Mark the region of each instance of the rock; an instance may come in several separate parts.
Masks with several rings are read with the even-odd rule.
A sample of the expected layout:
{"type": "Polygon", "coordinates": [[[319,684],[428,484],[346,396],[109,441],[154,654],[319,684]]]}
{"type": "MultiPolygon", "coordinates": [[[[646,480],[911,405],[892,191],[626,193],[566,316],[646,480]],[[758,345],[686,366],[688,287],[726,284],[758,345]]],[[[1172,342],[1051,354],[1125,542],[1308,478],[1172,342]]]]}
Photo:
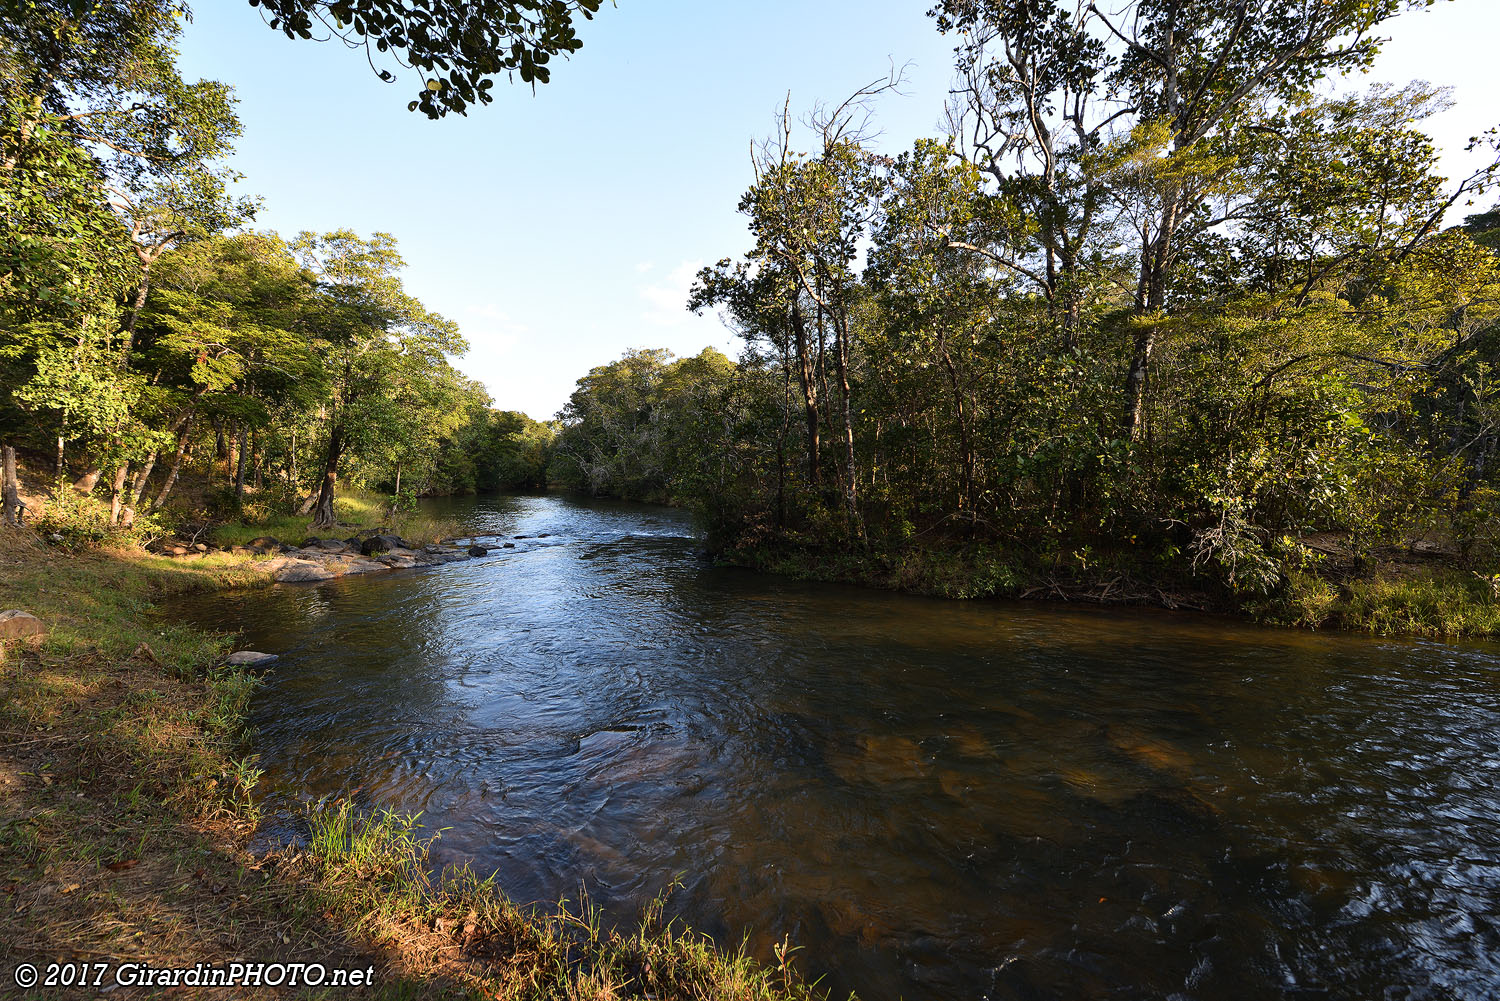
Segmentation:
{"type": "Polygon", "coordinates": [[[514,543],[510,542],[503,543],[503,548],[516,548],[514,543]]]}
{"type": "Polygon", "coordinates": [[[187,555],[190,551],[187,547],[180,545],[171,545],[163,548],[162,552],[166,555],[171,556],[178,557],[187,555]]]}
{"type": "Polygon", "coordinates": [[[275,574],[276,579],[281,582],[310,582],[328,580],[340,575],[336,572],[326,568],[315,562],[308,560],[291,560],[275,574]]]}
{"type": "Polygon", "coordinates": [[[360,546],[360,552],[364,555],[368,556],[381,552],[388,552],[392,550],[407,548],[399,537],[386,534],[370,536],[360,546]]]}
{"type": "Polygon", "coordinates": [[[41,620],[27,612],[20,610],[0,610],[0,641],[19,640],[30,643],[40,643],[46,634],[46,629],[41,620]]]}
{"type": "Polygon", "coordinates": [[[304,539],[298,548],[306,549],[319,547],[323,541],[320,537],[309,537],[304,539]]]}
{"type": "Polygon", "coordinates": [[[230,654],[226,659],[225,663],[232,666],[254,667],[270,663],[279,659],[278,655],[246,650],[230,654]]]}
{"type": "Polygon", "coordinates": [[[49,541],[56,543],[60,543],[64,541],[64,536],[60,533],[53,532],[48,537],[49,541]]]}
{"type": "Polygon", "coordinates": [[[528,535],[517,535],[512,538],[519,540],[524,540],[532,538],[532,536],[528,535]]]}
{"type": "Polygon", "coordinates": [[[209,547],[203,543],[196,543],[190,548],[199,553],[206,553],[209,551],[209,547]]]}
{"type": "Polygon", "coordinates": [[[550,533],[539,533],[535,538],[541,539],[550,537],[550,533]]]}
{"type": "Polygon", "coordinates": [[[472,557],[482,557],[488,555],[488,548],[476,544],[469,546],[467,552],[472,557]]]}
{"type": "Polygon", "coordinates": [[[254,538],[247,543],[248,547],[264,549],[272,549],[279,548],[282,544],[279,539],[267,536],[254,538]]]}

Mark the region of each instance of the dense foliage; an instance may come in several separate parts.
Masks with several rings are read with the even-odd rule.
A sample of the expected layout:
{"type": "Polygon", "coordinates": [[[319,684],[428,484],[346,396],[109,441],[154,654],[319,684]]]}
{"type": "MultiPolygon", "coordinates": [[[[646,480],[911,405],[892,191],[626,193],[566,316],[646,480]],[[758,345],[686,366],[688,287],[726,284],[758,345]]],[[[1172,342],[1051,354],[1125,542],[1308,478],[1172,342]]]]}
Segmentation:
{"type": "MultiPolygon", "coordinates": [[[[0,8],[0,100],[0,440],[47,457],[56,477],[77,476],[76,495],[109,490],[108,523],[127,525],[167,507],[186,464],[210,479],[187,506],[237,512],[250,494],[262,507],[299,506],[324,527],[333,522],[333,490],[342,469],[390,492],[395,503],[423,494],[543,483],[552,431],[518,414],[491,411],[485,391],[448,362],[466,348],[457,328],[403,291],[395,239],[386,234],[304,233],[291,240],[246,230],[257,204],[230,192],[238,177],[222,164],[240,130],[232,89],[218,82],[184,80],[177,71],[175,46],[187,9],[165,0],[119,0],[82,7],[60,0],[0,8]]],[[[8,481],[5,517],[17,514],[8,481]]]]}
{"type": "Polygon", "coordinates": [[[1423,84],[1334,95],[1323,81],[1370,62],[1379,24],[1413,3],[1132,4],[1127,19],[1069,3],[954,0],[933,11],[940,28],[958,39],[951,135],[889,156],[861,134],[871,86],[840,107],[810,115],[805,138],[788,121],[757,155],[756,182],[740,202],[754,242],[746,254],[702,271],[690,307],[717,310],[746,343],[739,365],[700,382],[696,399],[665,388],[663,358],[636,352],[580,381],[561,440],[583,484],[628,496],[676,498],[703,511],[717,546],[749,557],[792,550],[822,561],[890,562],[913,549],[1012,553],[1071,581],[1189,571],[1243,595],[1273,592],[1331,551],[1357,562],[1384,546],[1427,540],[1490,574],[1495,570],[1500,267],[1494,252],[1494,211],[1444,231],[1444,214],[1486,191],[1496,167],[1446,183],[1420,122],[1445,106],[1445,95],[1423,84]]]}

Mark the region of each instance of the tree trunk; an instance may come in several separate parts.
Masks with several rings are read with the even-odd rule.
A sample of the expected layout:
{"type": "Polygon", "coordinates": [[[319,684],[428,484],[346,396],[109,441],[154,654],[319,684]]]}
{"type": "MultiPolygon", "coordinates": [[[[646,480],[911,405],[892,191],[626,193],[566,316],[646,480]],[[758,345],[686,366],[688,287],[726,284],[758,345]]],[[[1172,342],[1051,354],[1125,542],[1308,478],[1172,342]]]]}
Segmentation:
{"type": "Polygon", "coordinates": [[[57,438],[56,445],[55,475],[59,480],[63,477],[65,467],[64,463],[65,439],[61,434],[57,438]]]}
{"type": "Polygon", "coordinates": [[[111,506],[110,523],[114,525],[119,524],[121,511],[125,504],[125,486],[130,466],[130,462],[121,462],[115,473],[111,491],[111,506]]]}
{"type": "Polygon", "coordinates": [[[1146,396],[1149,386],[1149,368],[1159,326],[1153,317],[1164,309],[1175,232],[1180,220],[1181,192],[1174,189],[1166,199],[1155,238],[1142,247],[1142,259],[1136,305],[1140,327],[1136,335],[1126,381],[1126,401],[1125,430],[1131,441],[1139,440],[1143,432],[1146,396]]]}
{"type": "Polygon", "coordinates": [[[143,265],[136,296],[132,304],[125,327],[125,338],[121,357],[119,361],[119,368],[124,371],[129,365],[130,357],[133,351],[138,317],[140,311],[146,303],[150,282],[150,262],[143,265]]]}
{"type": "Polygon", "coordinates": [[[857,471],[852,425],[851,388],[848,376],[848,315],[840,315],[836,322],[836,364],[840,387],[841,415],[845,455],[845,503],[851,526],[858,538],[865,537],[859,511],[857,471]]]}
{"type": "Polygon", "coordinates": [[[167,477],[161,489],[149,507],[148,513],[154,512],[162,507],[178,479],[182,463],[189,449],[189,429],[185,428],[179,435],[177,451],[167,477]]]}
{"type": "Polygon", "coordinates": [[[242,502],[247,470],[246,454],[249,436],[248,425],[240,423],[236,451],[237,456],[235,468],[234,483],[234,490],[235,500],[237,505],[242,502]]]}
{"type": "Polygon", "coordinates": [[[158,453],[154,450],[149,453],[145,462],[132,476],[129,500],[130,506],[139,507],[147,487],[148,481],[158,458],[158,453]]]}
{"type": "Polygon", "coordinates": [[[1127,374],[1126,385],[1127,407],[1125,421],[1125,430],[1128,438],[1133,441],[1138,440],[1143,430],[1147,381],[1150,358],[1155,346],[1156,324],[1143,322],[1136,334],[1131,363],[1127,374]]]}
{"type": "Polygon", "coordinates": [[[952,359],[944,333],[939,328],[937,340],[943,362],[949,377],[959,429],[961,452],[961,472],[962,476],[960,510],[966,509],[973,515],[975,507],[975,457],[962,389],[956,366],[952,359]]]}
{"type": "Polygon", "coordinates": [[[794,303],[791,314],[791,320],[796,342],[800,379],[803,395],[808,444],[808,482],[815,488],[820,484],[820,424],[816,382],[808,342],[806,327],[799,305],[794,303]]]}
{"type": "Polygon", "coordinates": [[[333,504],[337,478],[337,469],[343,446],[343,437],[342,428],[336,424],[331,430],[324,466],[324,473],[315,504],[312,510],[313,516],[310,528],[324,531],[336,525],[333,504]]]}
{"type": "Polygon", "coordinates": [[[20,524],[20,506],[15,451],[12,446],[6,445],[0,451],[0,504],[3,508],[4,525],[14,527],[20,524]]]}

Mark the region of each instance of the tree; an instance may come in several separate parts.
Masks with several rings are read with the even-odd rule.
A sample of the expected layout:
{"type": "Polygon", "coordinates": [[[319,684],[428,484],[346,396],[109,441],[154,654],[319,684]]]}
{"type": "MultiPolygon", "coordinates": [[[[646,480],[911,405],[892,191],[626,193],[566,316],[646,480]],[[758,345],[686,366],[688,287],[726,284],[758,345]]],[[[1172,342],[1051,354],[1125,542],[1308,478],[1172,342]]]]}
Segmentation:
{"type": "MultiPolygon", "coordinates": [[[[375,66],[371,48],[420,73],[421,82],[416,98],[407,105],[435,120],[453,111],[464,115],[469,104],[490,104],[494,79],[501,75],[533,85],[550,81],[550,58],[568,55],[583,47],[574,27],[576,18],[592,19],[602,0],[442,0],[413,4],[397,0],[249,0],[261,10],[268,24],[291,38],[310,39],[319,29],[353,47],[363,48],[375,66]]],[[[396,79],[388,69],[376,70],[383,82],[396,79]]]]}
{"type": "MultiPolygon", "coordinates": [[[[1208,145],[1230,146],[1232,134],[1248,125],[1246,110],[1298,100],[1320,79],[1370,65],[1380,45],[1375,28],[1404,10],[1431,5],[1433,0],[1245,0],[1211,5],[1183,0],[1135,0],[1107,12],[1083,0],[948,0],[933,10],[941,31],[959,33],[960,99],[951,116],[980,166],[992,174],[1009,216],[1037,235],[1034,241],[1006,241],[1022,253],[991,253],[996,264],[1033,276],[1053,302],[1062,295],[1064,330],[1073,323],[1079,270],[1088,262],[1102,262],[1112,241],[1128,240],[1137,263],[1133,307],[1142,318],[1168,309],[1172,277],[1187,234],[1202,233],[1222,223],[1209,198],[1234,161],[1213,157],[1208,145]],[[1111,219],[1100,214],[1109,179],[1100,173],[1101,155],[1111,143],[1128,136],[1153,153],[1150,174],[1135,186],[1131,203],[1111,219]]],[[[1148,375],[1161,324],[1135,323],[1125,380],[1124,430],[1132,439],[1140,436],[1148,375]]]]}
{"type": "Polygon", "coordinates": [[[380,232],[365,240],[347,229],[325,234],[302,233],[293,247],[317,282],[322,301],[309,321],[322,365],[324,449],[321,476],[314,505],[312,528],[327,529],[336,525],[333,504],[340,463],[346,452],[361,453],[373,447],[401,416],[392,405],[393,393],[411,368],[431,370],[446,365],[445,354],[461,354],[467,347],[453,323],[431,312],[403,291],[398,273],[403,265],[392,236],[380,232]]]}

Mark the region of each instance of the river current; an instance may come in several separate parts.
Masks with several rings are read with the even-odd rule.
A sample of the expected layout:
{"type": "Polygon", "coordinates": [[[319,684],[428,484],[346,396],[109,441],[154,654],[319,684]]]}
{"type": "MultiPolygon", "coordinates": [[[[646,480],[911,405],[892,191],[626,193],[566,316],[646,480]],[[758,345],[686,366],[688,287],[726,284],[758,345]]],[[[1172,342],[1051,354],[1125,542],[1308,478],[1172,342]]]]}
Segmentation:
{"type": "Polygon", "coordinates": [[[710,565],[683,512],[547,494],[446,502],[483,544],[516,546],[461,564],[197,598],[182,611],[201,626],[243,632],[243,646],[282,655],[255,702],[252,721],[272,803],[335,794],[423,815],[441,862],[469,862],[520,901],[578,900],[581,889],[619,921],[679,879],[666,911],[734,948],[744,937],[763,960],[784,936],[803,947],[797,965],[839,996],[885,999],[1478,999],[1500,996],[1500,648],[1259,629],[1208,616],[991,602],[958,603],[783,579],[710,565]]]}

